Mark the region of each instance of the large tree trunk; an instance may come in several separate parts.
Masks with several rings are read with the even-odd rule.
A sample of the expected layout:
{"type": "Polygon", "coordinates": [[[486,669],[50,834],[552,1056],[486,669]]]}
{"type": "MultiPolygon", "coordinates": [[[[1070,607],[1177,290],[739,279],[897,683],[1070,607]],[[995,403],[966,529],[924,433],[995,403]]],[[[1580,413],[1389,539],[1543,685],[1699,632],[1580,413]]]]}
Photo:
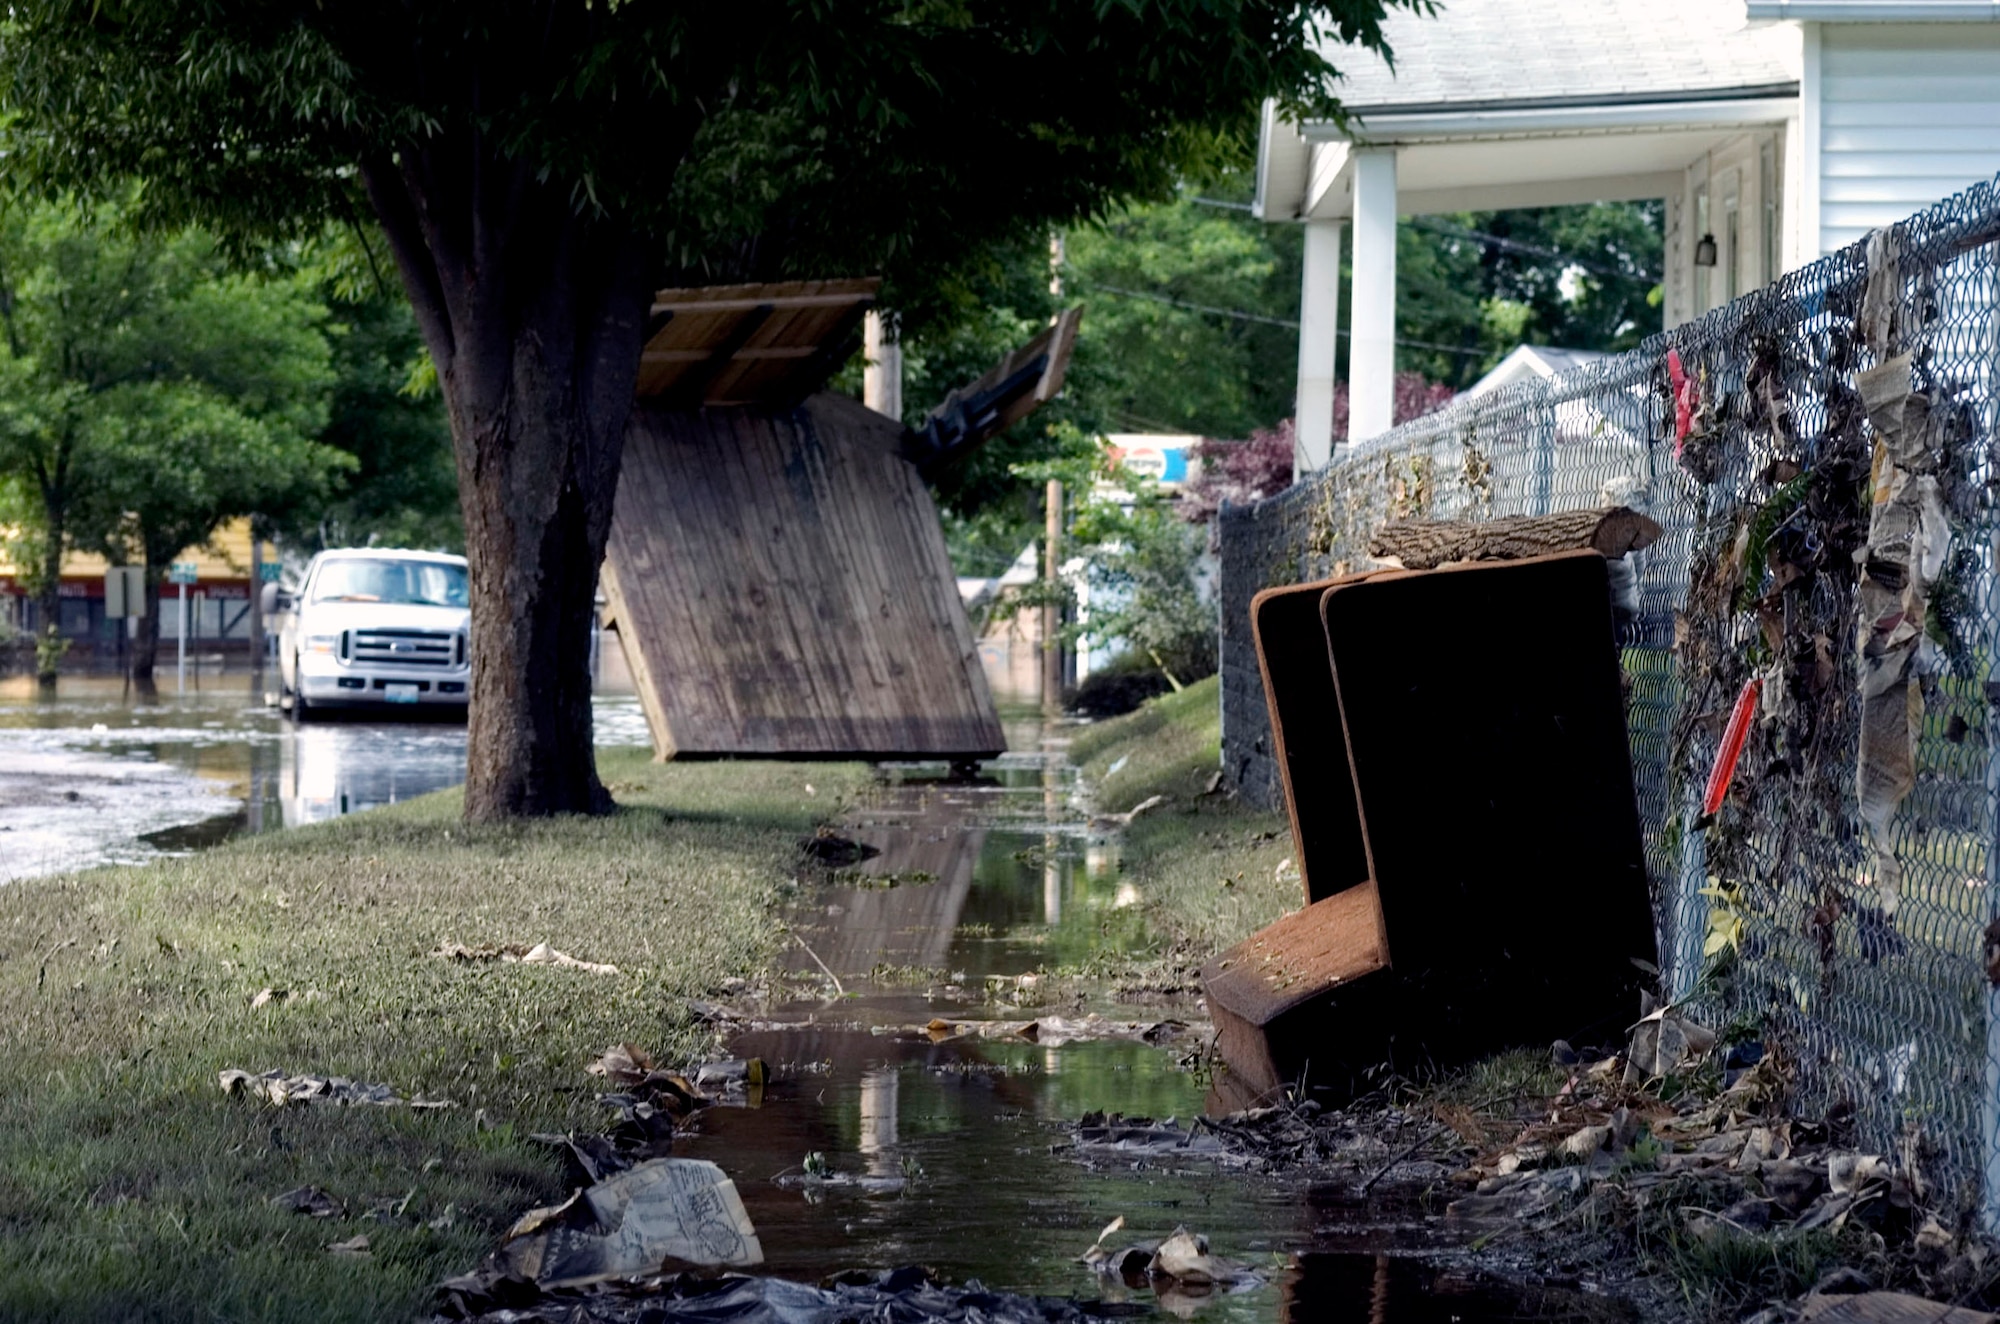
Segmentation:
{"type": "Polygon", "coordinates": [[[148,556],[143,566],[145,609],[138,621],[131,643],[131,676],[135,681],[150,684],[153,679],[161,633],[162,575],[160,564],[148,556]]]}
{"type": "Polygon", "coordinates": [[[473,670],[465,809],[468,821],[607,811],[612,804],[595,771],[588,657],[593,601],[608,532],[650,298],[644,248],[625,226],[579,214],[575,199],[535,182],[532,170],[488,155],[478,140],[447,139],[364,171],[370,198],[387,232],[439,375],[453,432],[470,571],[473,670]]]}

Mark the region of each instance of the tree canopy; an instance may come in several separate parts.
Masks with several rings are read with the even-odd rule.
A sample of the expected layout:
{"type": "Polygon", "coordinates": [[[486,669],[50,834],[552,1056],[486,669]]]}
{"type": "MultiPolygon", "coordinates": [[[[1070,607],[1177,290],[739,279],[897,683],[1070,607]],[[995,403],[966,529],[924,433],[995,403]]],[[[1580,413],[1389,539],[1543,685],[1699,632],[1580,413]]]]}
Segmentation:
{"type": "MultiPolygon", "coordinates": [[[[202,543],[229,517],[282,509],[322,493],[343,459],[317,443],[332,377],[321,309],[305,280],[228,271],[211,238],[196,229],[145,237],[122,228],[117,207],[102,204],[91,217],[72,206],[53,203],[0,210],[0,469],[29,494],[26,539],[38,556],[32,572],[44,632],[53,632],[60,557],[69,548],[101,549],[116,561],[146,564],[153,593],[166,560],[184,547],[202,543]]],[[[149,614],[140,650],[141,667],[148,663],[157,614],[149,614]]],[[[53,671],[54,654],[43,647],[43,669],[53,671]]]]}
{"type": "Polygon", "coordinates": [[[136,175],[148,218],[171,223],[199,220],[238,240],[309,233],[329,220],[373,210],[410,296],[451,418],[471,575],[473,672],[466,811],[472,820],[608,808],[592,759],[587,636],[653,289],[662,284],[881,273],[888,302],[915,327],[949,309],[950,279],[992,246],[1098,214],[1131,197],[1164,196],[1181,173],[1248,129],[1265,97],[1325,114],[1334,110],[1326,40],[1380,46],[1383,8],[1422,0],[926,0],[743,0],[730,4],[523,0],[308,4],[295,0],[22,0],[0,38],[15,171],[45,186],[85,188],[136,175]]]}
{"type": "Polygon", "coordinates": [[[644,235],[662,278],[706,280],[885,271],[888,301],[913,320],[951,310],[951,278],[1001,236],[1099,214],[1128,197],[1166,195],[1183,171],[1249,131],[1261,98],[1331,110],[1325,43],[1379,44],[1381,11],[1420,0],[1330,0],[1306,7],[1272,0],[1119,0],[871,0],[835,7],[797,0],[711,5],[518,0],[437,4],[32,0],[12,8],[4,49],[17,169],[33,179],[79,188],[126,175],[144,179],[147,215],[173,223],[197,221],[236,236],[305,235],[374,201],[439,247],[560,241],[561,213],[644,235]],[[411,214],[446,191],[479,199],[461,215],[411,214]]]}

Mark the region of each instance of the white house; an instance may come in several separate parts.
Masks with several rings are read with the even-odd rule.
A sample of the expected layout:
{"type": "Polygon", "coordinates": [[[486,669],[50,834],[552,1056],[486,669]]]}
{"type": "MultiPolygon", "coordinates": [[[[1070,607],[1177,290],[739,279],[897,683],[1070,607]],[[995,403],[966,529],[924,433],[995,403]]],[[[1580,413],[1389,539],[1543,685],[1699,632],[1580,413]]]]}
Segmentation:
{"type": "Polygon", "coordinates": [[[1434,18],[1395,10],[1384,24],[1395,66],[1356,48],[1330,48],[1349,123],[1283,121],[1267,106],[1260,142],[1256,209],[1263,219],[1307,225],[1297,398],[1300,469],[1320,468],[1331,457],[1333,367],[1338,336],[1350,336],[1350,441],[1390,427],[1395,355],[1395,226],[1398,215],[1653,198],[1666,201],[1665,326],[1676,325],[2000,170],[2000,2],[1988,0],[1587,0],[1446,0],[1434,18]],[[1337,277],[1347,229],[1353,229],[1352,309],[1341,327],[1337,277]]]}
{"type": "Polygon", "coordinates": [[[1462,394],[1474,397],[1487,394],[1523,381],[1547,379],[1606,357],[1605,352],[1523,344],[1517,347],[1462,394]]]}

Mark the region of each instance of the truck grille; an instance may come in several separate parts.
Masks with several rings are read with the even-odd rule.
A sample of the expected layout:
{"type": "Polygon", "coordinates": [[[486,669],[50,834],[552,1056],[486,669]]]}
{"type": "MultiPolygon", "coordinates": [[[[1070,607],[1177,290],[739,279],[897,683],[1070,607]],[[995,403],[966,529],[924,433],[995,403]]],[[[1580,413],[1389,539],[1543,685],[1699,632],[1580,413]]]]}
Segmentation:
{"type": "Polygon", "coordinates": [[[464,660],[463,636],[454,632],[407,629],[350,630],[343,639],[342,658],[351,664],[375,663],[402,666],[424,666],[449,667],[462,664],[464,660]]]}

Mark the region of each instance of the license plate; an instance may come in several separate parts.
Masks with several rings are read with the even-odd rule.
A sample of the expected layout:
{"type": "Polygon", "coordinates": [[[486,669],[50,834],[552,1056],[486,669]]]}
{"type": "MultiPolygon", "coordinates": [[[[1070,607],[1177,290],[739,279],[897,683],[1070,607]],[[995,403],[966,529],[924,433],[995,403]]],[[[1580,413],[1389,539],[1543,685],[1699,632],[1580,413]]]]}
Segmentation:
{"type": "Polygon", "coordinates": [[[387,683],[382,690],[386,701],[392,703],[413,704],[418,701],[419,689],[415,683],[387,683]]]}

